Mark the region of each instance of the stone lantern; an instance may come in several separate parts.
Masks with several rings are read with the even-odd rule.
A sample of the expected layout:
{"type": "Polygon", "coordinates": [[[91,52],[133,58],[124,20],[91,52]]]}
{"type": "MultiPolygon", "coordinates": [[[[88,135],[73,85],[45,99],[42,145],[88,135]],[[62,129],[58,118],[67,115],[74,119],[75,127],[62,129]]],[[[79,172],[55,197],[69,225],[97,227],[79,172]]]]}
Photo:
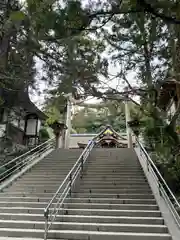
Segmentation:
{"type": "Polygon", "coordinates": [[[140,124],[139,120],[135,119],[134,120],[128,121],[128,124],[129,126],[137,137],[139,136],[140,132],[140,124]]]}
{"type": "Polygon", "coordinates": [[[65,132],[67,128],[65,124],[58,121],[53,122],[55,123],[50,124],[51,129],[52,128],[56,138],[56,149],[60,148],[64,148],[65,134],[65,132]]]}

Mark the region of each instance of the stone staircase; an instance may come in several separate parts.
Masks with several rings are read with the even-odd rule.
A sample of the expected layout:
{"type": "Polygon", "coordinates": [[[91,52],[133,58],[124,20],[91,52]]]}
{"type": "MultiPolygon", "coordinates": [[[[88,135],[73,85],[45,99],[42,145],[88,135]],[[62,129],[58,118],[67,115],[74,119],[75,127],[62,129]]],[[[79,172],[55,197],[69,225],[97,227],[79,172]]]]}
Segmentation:
{"type": "MultiPolygon", "coordinates": [[[[86,165],[82,179],[78,180],[73,190],[72,198],[67,198],[62,209],[57,217],[56,222],[52,225],[47,239],[92,240],[161,240],[172,240],[163,218],[135,153],[128,149],[94,149],[91,154],[86,165]]],[[[34,238],[43,239],[44,227],[44,220],[43,211],[49,201],[73,165],[80,155],[80,150],[56,150],[36,165],[27,173],[8,188],[4,192],[0,194],[0,236],[5,237],[18,237],[23,239],[34,238]]]]}
{"type": "Polygon", "coordinates": [[[0,236],[9,237],[21,237],[25,240],[25,237],[38,237],[43,238],[44,226],[44,214],[43,216],[44,209],[49,201],[52,197],[65,177],[76,162],[82,151],[78,149],[68,150],[58,149],[60,150],[55,150],[34,166],[20,178],[7,188],[0,194],[0,236]]]}

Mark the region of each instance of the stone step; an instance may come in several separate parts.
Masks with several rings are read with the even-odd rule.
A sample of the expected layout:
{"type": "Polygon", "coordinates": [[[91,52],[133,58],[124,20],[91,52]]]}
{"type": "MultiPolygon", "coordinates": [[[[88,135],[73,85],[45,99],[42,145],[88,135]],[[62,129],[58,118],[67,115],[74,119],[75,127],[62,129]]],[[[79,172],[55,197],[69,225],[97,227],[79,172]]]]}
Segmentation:
{"type": "Polygon", "coordinates": [[[44,175],[51,176],[53,175],[58,176],[56,175],[66,176],[68,174],[71,168],[69,168],[69,169],[65,171],[61,170],[51,171],[50,167],[47,171],[47,169],[45,170],[39,171],[41,170],[33,170],[30,172],[28,173],[33,174],[30,176],[34,176],[37,175],[41,176],[41,173],[43,177],[44,175]]]}
{"type": "MultiPolygon", "coordinates": [[[[82,189],[80,188],[93,189],[91,190],[98,189],[132,189],[134,188],[139,189],[143,189],[145,190],[150,188],[148,184],[131,184],[127,183],[117,184],[104,184],[96,183],[88,184],[80,182],[78,185],[79,188],[82,189]]],[[[61,182],[58,182],[58,181],[54,183],[45,184],[47,183],[35,183],[37,184],[30,183],[18,182],[13,184],[12,186],[16,188],[25,188],[23,189],[30,188],[35,188],[54,189],[54,190],[58,188],[61,184],[61,182]]]]}
{"type": "MultiPolygon", "coordinates": [[[[78,215],[76,214],[83,215],[92,215],[111,216],[131,216],[136,217],[134,216],[141,217],[139,216],[146,217],[161,217],[161,215],[160,211],[156,210],[122,210],[102,209],[78,209],[62,208],[64,209],[60,209],[60,211],[63,210],[65,215],[78,215]]],[[[40,207],[34,208],[17,206],[15,207],[0,207],[0,211],[3,213],[26,213],[39,214],[43,214],[44,210],[44,208],[40,207]]]]}
{"type": "Polygon", "coordinates": [[[40,194],[46,193],[50,193],[51,195],[55,195],[54,194],[58,188],[53,189],[49,188],[51,189],[43,188],[45,189],[34,187],[36,186],[32,187],[27,188],[29,187],[23,188],[25,187],[20,188],[20,187],[17,188],[12,186],[12,187],[9,188],[8,191],[10,190],[11,191],[16,191],[23,192],[23,191],[29,194],[29,195],[34,194],[38,193],[36,194],[42,193],[40,194]]]}
{"type": "Polygon", "coordinates": [[[103,163],[96,161],[98,162],[92,162],[88,160],[87,163],[87,167],[93,169],[95,167],[99,168],[97,169],[101,169],[105,168],[103,169],[107,168],[105,169],[112,168],[119,168],[117,169],[124,168],[132,168],[141,169],[141,166],[139,162],[119,162],[121,161],[117,162],[111,162],[107,163],[109,162],[103,162],[103,163]]]}
{"type": "MultiPolygon", "coordinates": [[[[144,224],[159,225],[163,225],[164,221],[162,217],[140,217],[116,216],[112,216],[84,215],[57,215],[56,217],[56,221],[63,222],[77,222],[82,223],[80,222],[87,223],[93,223],[91,222],[98,223],[115,223],[134,224],[144,224]]],[[[10,213],[1,213],[0,215],[0,219],[3,220],[15,220],[42,221],[44,224],[44,218],[43,214],[14,213],[8,214],[10,213]]]]}
{"type": "MultiPolygon", "coordinates": [[[[40,179],[46,178],[50,178],[54,177],[54,178],[58,177],[65,178],[67,174],[57,173],[58,174],[53,174],[49,171],[45,172],[43,172],[43,174],[34,173],[32,172],[29,176],[31,179],[34,178],[42,178],[40,179]]],[[[25,175],[27,176],[29,175],[25,175]]]]}
{"type": "MultiPolygon", "coordinates": [[[[60,164],[56,164],[53,166],[49,166],[49,167],[52,171],[57,171],[59,167],[59,171],[66,171],[70,168],[71,169],[73,165],[74,164],[70,165],[63,166],[60,164]]],[[[45,166],[46,167],[40,166],[36,166],[35,164],[35,166],[31,168],[31,172],[32,170],[35,171],[47,171],[47,168],[49,168],[45,166]]]]}
{"type": "Polygon", "coordinates": [[[135,169],[141,169],[141,165],[138,163],[131,163],[133,162],[127,163],[120,162],[114,163],[111,162],[107,163],[102,164],[104,163],[95,162],[97,163],[92,163],[88,161],[87,160],[87,164],[86,166],[90,169],[96,168],[100,170],[103,169],[107,169],[111,168],[110,169],[114,168],[115,170],[115,168],[119,169],[123,168],[127,168],[130,169],[128,168],[135,169]]]}
{"type": "MultiPolygon", "coordinates": [[[[103,176],[93,176],[93,179],[89,174],[88,176],[84,174],[83,173],[83,178],[81,178],[85,181],[116,181],[120,181],[125,180],[123,181],[130,180],[135,181],[137,180],[146,181],[146,177],[145,179],[144,175],[140,176],[127,176],[129,175],[121,176],[103,176]]],[[[26,180],[35,180],[33,181],[40,180],[42,181],[47,180],[47,181],[50,180],[64,179],[66,175],[66,174],[62,176],[63,175],[48,175],[48,177],[47,179],[47,175],[33,175],[33,172],[32,174],[28,174],[24,175],[21,179],[26,180]]]]}
{"type": "MultiPolygon", "coordinates": [[[[136,193],[138,194],[143,193],[147,194],[152,193],[150,189],[143,188],[139,189],[135,188],[123,189],[105,189],[107,188],[101,189],[83,189],[81,188],[77,191],[80,193],[101,193],[108,194],[106,193],[117,194],[122,194],[124,193],[129,194],[136,193]]],[[[48,192],[52,190],[47,190],[48,192]]],[[[75,193],[76,193],[76,191],[72,191],[75,193]]]]}
{"type": "Polygon", "coordinates": [[[91,171],[96,170],[100,172],[106,171],[105,172],[116,170],[117,171],[125,170],[124,171],[128,170],[129,171],[141,171],[139,170],[143,171],[142,170],[140,166],[113,166],[105,167],[101,166],[103,167],[93,166],[95,165],[90,166],[88,163],[87,166],[88,171],[91,171]]]}
{"type": "Polygon", "coordinates": [[[143,178],[138,178],[124,177],[120,177],[114,180],[106,179],[99,181],[99,179],[94,178],[96,179],[84,178],[82,177],[81,181],[85,182],[86,183],[90,183],[97,182],[101,183],[102,181],[104,184],[108,183],[112,183],[116,182],[118,183],[125,182],[140,183],[138,182],[142,183],[146,183],[147,185],[147,179],[142,177],[143,178]]]}
{"type": "MultiPolygon", "coordinates": [[[[111,170],[111,169],[104,170],[100,170],[96,169],[97,168],[91,169],[87,168],[85,172],[86,174],[86,172],[90,174],[98,174],[102,175],[102,174],[104,175],[109,174],[107,175],[114,174],[121,174],[119,173],[126,174],[131,174],[129,173],[136,174],[141,174],[143,173],[141,169],[115,169],[111,170]]],[[[52,172],[56,172],[59,170],[52,170],[52,172]]],[[[39,170],[40,172],[42,171],[40,170],[39,170]]],[[[47,169],[46,170],[47,172],[47,169]]]]}
{"type": "Polygon", "coordinates": [[[159,217],[159,218],[138,217],[131,217],[125,216],[127,217],[113,216],[108,216],[84,215],[64,215],[60,216],[60,214],[57,218],[58,222],[60,220],[68,222],[70,221],[73,222],[84,222],[93,223],[91,222],[98,223],[115,223],[134,224],[146,224],[159,225],[163,225],[164,223],[164,222],[163,218],[159,217]]]}
{"type": "MultiPolygon", "coordinates": [[[[83,172],[83,175],[87,177],[91,177],[91,179],[95,177],[94,176],[98,177],[98,178],[102,177],[101,178],[105,177],[103,178],[117,178],[121,176],[122,177],[127,176],[127,177],[131,176],[135,178],[135,177],[140,176],[144,176],[144,173],[140,172],[120,172],[116,173],[118,172],[114,173],[100,173],[102,174],[95,172],[97,171],[91,172],[87,171],[89,172],[83,172]]],[[[51,176],[50,173],[49,175],[51,176]]]]}
{"type": "MultiPolygon", "coordinates": [[[[119,204],[156,204],[156,203],[155,199],[122,199],[104,198],[66,198],[65,202],[80,203],[100,203],[119,204]]],[[[10,202],[14,203],[19,202],[29,202],[27,203],[35,202],[33,203],[40,202],[44,202],[48,203],[50,199],[49,197],[39,197],[41,198],[35,197],[1,197],[0,195],[0,203],[5,202],[7,203],[10,202]]]]}
{"type": "Polygon", "coordinates": [[[46,162],[44,162],[42,161],[33,166],[32,169],[37,168],[41,168],[45,167],[43,168],[49,167],[62,166],[63,168],[67,168],[67,166],[73,166],[77,160],[78,159],[67,160],[69,159],[65,160],[61,161],[63,160],[58,161],[60,160],[56,161],[58,160],[55,161],[54,159],[50,159],[46,162]]]}
{"type": "Polygon", "coordinates": [[[2,213],[10,213],[8,214],[17,213],[23,213],[38,214],[42,214],[43,216],[44,212],[44,208],[43,207],[41,208],[42,207],[38,208],[33,208],[33,207],[31,208],[27,206],[25,207],[18,206],[14,207],[0,207],[1,214],[2,213]]]}
{"type": "MultiPolygon", "coordinates": [[[[122,193],[130,194],[135,193],[139,194],[142,193],[149,194],[147,193],[152,193],[150,189],[146,188],[128,188],[130,189],[125,188],[105,189],[107,188],[101,189],[102,188],[92,189],[85,188],[81,188],[77,191],[80,193],[102,193],[107,194],[105,193],[118,194],[124,194],[122,193]]],[[[29,194],[34,193],[38,193],[36,194],[43,193],[49,193],[53,194],[57,191],[58,187],[51,188],[51,187],[48,188],[47,186],[43,188],[41,187],[31,186],[33,187],[19,187],[11,186],[13,187],[9,187],[8,192],[9,190],[14,191],[23,192],[28,192],[29,194]]],[[[74,193],[76,193],[76,191],[71,191],[74,193]]]]}
{"type": "MultiPolygon", "coordinates": [[[[110,240],[108,239],[115,240],[172,240],[170,235],[166,233],[165,234],[153,233],[149,233],[123,232],[109,232],[89,231],[85,231],[65,230],[50,230],[48,234],[49,238],[54,239],[59,239],[63,240],[63,238],[67,239],[78,240],[83,240],[87,239],[92,240],[98,240],[101,238],[104,240],[110,240]]],[[[26,238],[24,237],[39,238],[43,238],[44,230],[38,229],[30,229],[4,228],[0,228],[0,235],[6,237],[21,237],[26,238]]]]}
{"type": "MultiPolygon", "coordinates": [[[[137,185],[135,184],[147,185],[148,183],[147,181],[143,180],[123,180],[125,179],[112,181],[108,180],[101,181],[91,180],[87,180],[82,178],[82,179],[79,180],[78,183],[85,184],[94,184],[105,185],[124,184],[128,184],[137,185]]],[[[20,183],[20,182],[24,184],[36,184],[36,183],[40,184],[44,183],[45,185],[49,185],[53,184],[57,182],[59,183],[65,179],[61,178],[63,179],[53,179],[47,178],[43,180],[41,179],[30,179],[20,178],[23,180],[19,181],[20,180],[16,181],[15,180],[15,184],[20,183]]]]}
{"type": "Polygon", "coordinates": [[[146,178],[144,176],[138,177],[140,176],[133,176],[129,177],[128,175],[126,176],[111,176],[113,177],[105,176],[93,176],[93,179],[89,174],[88,176],[83,173],[82,178],[83,181],[99,181],[97,182],[104,181],[102,182],[107,181],[111,182],[118,181],[127,181],[125,180],[129,181],[127,180],[135,181],[137,180],[146,181],[146,178]]]}
{"type": "Polygon", "coordinates": [[[157,205],[143,204],[117,204],[99,203],[65,203],[64,206],[65,208],[78,209],[101,209],[123,210],[157,210],[159,209],[157,205]]]}
{"type": "Polygon", "coordinates": [[[82,199],[82,197],[89,198],[112,198],[117,199],[126,198],[130,198],[137,199],[135,198],[144,199],[154,199],[154,195],[151,193],[145,194],[147,193],[123,193],[119,194],[121,193],[116,194],[110,193],[92,193],[94,192],[90,193],[88,192],[84,193],[76,192],[72,194],[74,195],[72,196],[80,196],[82,199]]]}
{"type": "MultiPolygon", "coordinates": [[[[129,194],[125,193],[121,194],[105,193],[88,193],[90,192],[84,193],[79,193],[78,191],[72,194],[75,198],[76,197],[80,195],[81,199],[83,197],[92,199],[93,198],[110,198],[117,199],[126,198],[137,199],[135,198],[142,199],[154,199],[154,197],[152,193],[148,194],[144,193],[136,194],[138,193],[131,193],[129,194]]],[[[19,192],[9,192],[6,190],[5,192],[1,193],[0,192],[0,197],[4,196],[5,197],[36,197],[40,198],[43,197],[47,197],[51,198],[53,195],[53,193],[32,193],[34,194],[27,192],[23,191],[19,192]]]]}
{"type": "Polygon", "coordinates": [[[63,164],[67,163],[76,162],[79,157],[79,155],[74,155],[74,157],[66,155],[62,156],[58,157],[60,156],[53,157],[51,154],[51,157],[47,158],[43,158],[45,159],[43,160],[39,163],[38,162],[39,166],[42,162],[43,165],[50,165],[51,161],[53,163],[63,163],[63,164]]]}
{"type": "MultiPolygon", "coordinates": [[[[83,208],[90,209],[102,209],[125,210],[158,210],[158,206],[157,205],[143,204],[117,204],[99,203],[64,203],[63,207],[68,208],[79,209],[83,208]]],[[[47,206],[48,202],[0,202],[0,207],[8,207],[6,208],[15,207],[20,207],[39,208],[44,208],[47,206]]],[[[51,206],[55,206],[55,202],[54,204],[51,206]]]]}
{"type": "Polygon", "coordinates": [[[126,160],[122,159],[116,159],[114,160],[112,156],[112,159],[110,159],[107,157],[105,158],[92,160],[92,158],[90,159],[88,159],[88,163],[94,165],[92,164],[97,165],[95,164],[100,165],[111,165],[109,164],[116,165],[133,165],[131,166],[135,165],[139,165],[140,166],[139,162],[137,161],[135,161],[131,159],[126,160]]]}
{"type": "Polygon", "coordinates": [[[3,193],[0,193],[0,196],[4,196],[11,197],[9,196],[16,197],[36,197],[40,198],[43,197],[47,197],[52,198],[54,194],[55,193],[49,193],[29,192],[22,191],[18,192],[17,190],[17,192],[9,191],[9,187],[8,189],[4,189],[3,193]]]}
{"type": "Polygon", "coordinates": [[[30,188],[35,188],[33,187],[38,188],[42,188],[47,189],[45,188],[49,189],[50,188],[55,190],[56,189],[61,185],[61,182],[57,181],[57,182],[49,184],[43,183],[45,184],[41,183],[32,184],[34,183],[27,183],[29,184],[22,182],[14,183],[12,186],[16,188],[25,188],[23,189],[30,188]]]}
{"type": "MultiPolygon", "coordinates": [[[[97,182],[98,183],[85,184],[87,183],[80,182],[78,185],[79,188],[97,189],[105,189],[103,188],[112,189],[128,189],[132,188],[141,189],[148,189],[150,188],[148,184],[147,183],[145,184],[139,184],[127,183],[111,184],[105,184],[101,183],[101,184],[97,182]]],[[[44,185],[47,186],[51,186],[49,185],[44,185]]],[[[26,185],[24,184],[24,186],[28,186],[26,185]]],[[[21,185],[20,183],[19,187],[21,185]]]]}
{"type": "Polygon", "coordinates": [[[52,165],[59,164],[63,164],[61,165],[67,166],[67,164],[72,164],[76,162],[77,161],[77,157],[71,158],[70,158],[67,156],[64,157],[63,155],[63,159],[56,159],[52,157],[47,159],[41,160],[43,161],[38,162],[36,166],[42,166],[46,165],[51,166],[51,164],[52,162],[52,165]]]}
{"type": "Polygon", "coordinates": [[[161,212],[157,210],[151,211],[150,209],[149,211],[143,210],[130,210],[132,211],[126,210],[121,210],[103,209],[76,209],[64,208],[64,214],[67,215],[78,215],[76,214],[83,215],[92,215],[109,216],[123,216],[140,217],[161,217],[161,212]]]}
{"type": "Polygon", "coordinates": [[[47,175],[43,177],[39,176],[33,177],[35,176],[30,176],[24,175],[24,176],[18,179],[18,180],[21,179],[24,181],[34,181],[34,182],[38,181],[45,182],[43,181],[47,182],[50,181],[48,182],[53,181],[63,181],[65,177],[65,176],[60,175],[54,176],[54,175],[50,177],[48,176],[47,178],[47,175]]]}
{"type": "Polygon", "coordinates": [[[155,199],[130,199],[130,198],[128,199],[124,198],[126,199],[121,199],[105,198],[67,198],[67,202],[78,203],[102,203],[102,204],[104,203],[109,204],[107,203],[112,204],[149,204],[153,205],[157,203],[156,202],[155,199]]]}
{"type": "Polygon", "coordinates": [[[140,161],[125,161],[121,159],[113,160],[112,158],[110,161],[106,160],[108,161],[100,160],[100,159],[97,161],[92,160],[92,158],[89,158],[87,162],[88,162],[88,166],[95,166],[93,165],[102,167],[105,166],[137,166],[141,167],[140,163],[138,162],[140,161]]]}
{"type": "MultiPolygon", "coordinates": [[[[164,225],[159,225],[131,224],[127,224],[113,223],[88,223],[68,222],[54,222],[51,227],[52,230],[59,230],[59,229],[63,230],[90,231],[98,231],[103,232],[101,231],[112,232],[135,232],[140,233],[138,232],[149,233],[168,233],[167,227],[164,225]]],[[[0,220],[0,229],[3,228],[12,228],[33,229],[44,229],[44,222],[32,221],[24,221],[4,220],[0,220]]]]}

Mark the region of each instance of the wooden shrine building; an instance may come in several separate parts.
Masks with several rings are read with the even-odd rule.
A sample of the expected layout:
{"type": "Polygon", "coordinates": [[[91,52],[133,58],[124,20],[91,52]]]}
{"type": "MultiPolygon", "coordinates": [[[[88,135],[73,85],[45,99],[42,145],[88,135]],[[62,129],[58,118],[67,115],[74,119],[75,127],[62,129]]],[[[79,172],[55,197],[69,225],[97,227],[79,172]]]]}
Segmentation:
{"type": "MultiPolygon", "coordinates": [[[[95,147],[98,148],[126,148],[128,147],[128,143],[126,138],[122,136],[118,133],[109,125],[108,125],[92,140],[95,141],[95,147]]],[[[79,142],[78,144],[79,148],[85,148],[87,144],[79,142]]],[[[88,140],[91,141],[91,139],[88,140]]]]}
{"type": "Polygon", "coordinates": [[[34,103],[30,100],[29,96],[28,91],[23,90],[19,91],[13,90],[7,90],[0,88],[0,97],[1,101],[0,106],[0,138],[6,137],[6,138],[15,143],[22,145],[37,145],[39,141],[39,134],[41,126],[47,117],[44,113],[37,108],[34,103]]]}

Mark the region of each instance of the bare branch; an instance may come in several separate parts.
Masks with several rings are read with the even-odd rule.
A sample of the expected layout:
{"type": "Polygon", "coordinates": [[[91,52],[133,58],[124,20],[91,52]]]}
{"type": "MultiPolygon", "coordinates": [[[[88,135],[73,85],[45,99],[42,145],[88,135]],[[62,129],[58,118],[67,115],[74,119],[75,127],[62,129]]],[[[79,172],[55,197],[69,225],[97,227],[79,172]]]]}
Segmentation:
{"type": "Polygon", "coordinates": [[[180,20],[176,19],[176,17],[174,17],[168,16],[158,12],[158,11],[153,8],[151,4],[146,2],[146,0],[137,0],[138,4],[143,7],[144,11],[149,13],[155,16],[156,17],[160,18],[164,21],[168,23],[176,24],[180,24],[180,20]]]}

